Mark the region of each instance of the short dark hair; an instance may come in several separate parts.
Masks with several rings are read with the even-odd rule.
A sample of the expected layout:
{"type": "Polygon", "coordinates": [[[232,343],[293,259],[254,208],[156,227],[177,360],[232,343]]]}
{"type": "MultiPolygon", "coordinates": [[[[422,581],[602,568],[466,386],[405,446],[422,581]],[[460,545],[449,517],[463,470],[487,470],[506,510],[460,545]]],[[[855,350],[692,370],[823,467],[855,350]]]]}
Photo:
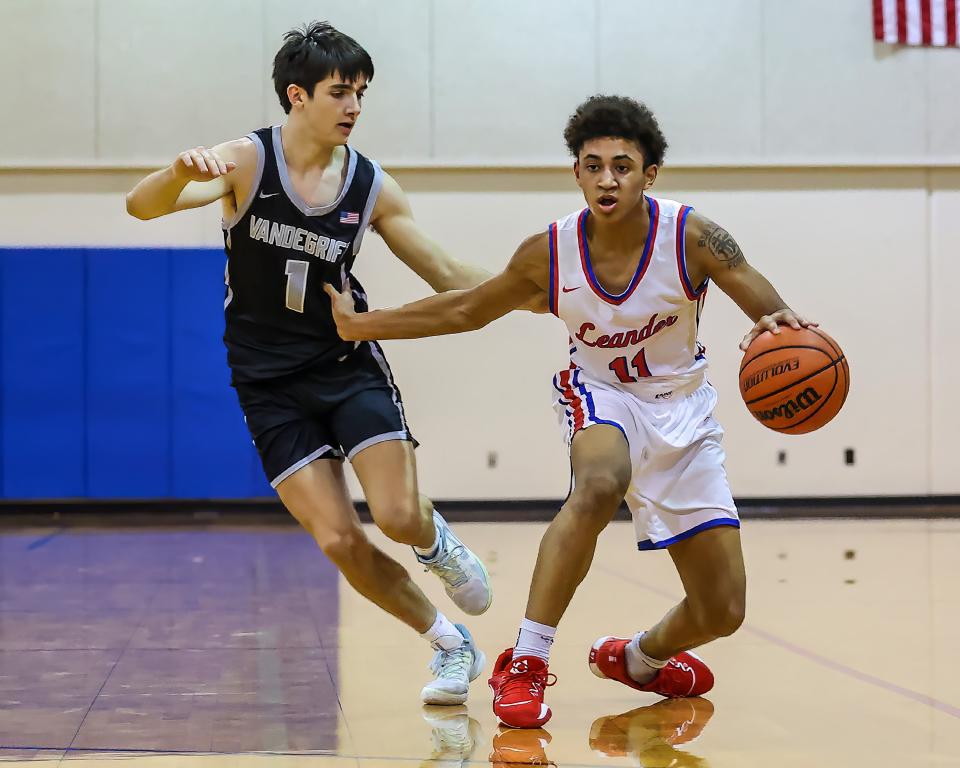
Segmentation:
{"type": "Polygon", "coordinates": [[[667,147],[667,142],[652,111],[644,104],[628,97],[618,96],[594,95],[581,104],[569,119],[564,132],[564,138],[569,151],[577,158],[585,142],[595,138],[614,137],[634,141],[643,152],[645,168],[651,164],[662,165],[667,147]]]}
{"type": "Polygon", "coordinates": [[[373,62],[367,51],[352,38],[339,31],[326,21],[315,21],[289,31],[284,36],[284,43],[275,56],[272,74],[276,91],[285,113],[289,114],[292,107],[287,94],[288,85],[295,84],[305,89],[312,95],[317,83],[336,73],[348,81],[355,81],[362,76],[369,82],[373,79],[374,71],[373,62]]]}

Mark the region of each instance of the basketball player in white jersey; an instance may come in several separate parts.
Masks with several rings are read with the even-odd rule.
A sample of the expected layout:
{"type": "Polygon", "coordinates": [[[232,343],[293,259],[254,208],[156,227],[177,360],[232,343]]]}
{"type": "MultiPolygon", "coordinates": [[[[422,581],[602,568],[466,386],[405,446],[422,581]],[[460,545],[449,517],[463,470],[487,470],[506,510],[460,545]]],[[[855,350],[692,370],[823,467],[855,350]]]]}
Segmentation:
{"type": "MultiPolygon", "coordinates": [[[[374,545],[365,534],[347,491],[342,462],[351,460],[375,522],[390,539],[413,546],[418,563],[438,576],[458,608],[474,616],[487,610],[493,598],[485,568],[418,491],[413,439],[391,371],[378,344],[347,343],[337,335],[323,283],[348,280],[367,227],[374,227],[393,253],[437,291],[476,286],[490,274],[449,257],[416,223],[403,190],[379,165],[347,145],[374,70],[370,56],[356,41],[322,21],[288,32],[273,62],[273,83],[287,120],[209,149],[200,147],[182,152],[169,166],[146,177],[127,195],[127,210],[137,218],[148,219],[220,201],[227,260],[224,337],[233,385],[269,481],[286,507],[358,592],[420,633],[436,650],[431,667],[435,677],[420,693],[425,704],[459,704],[467,699],[469,682],[479,675],[484,658],[463,625],[453,623],[429,601],[404,568],[374,545]]],[[[354,280],[359,303],[366,307],[366,295],[354,280]]]]}
{"type": "Polygon", "coordinates": [[[811,323],[792,312],[767,280],[747,263],[735,240],[721,227],[677,202],[649,197],[667,146],[654,116],[645,106],[625,97],[595,96],[579,106],[567,125],[565,137],[587,205],[524,241],[503,272],[473,289],[446,293],[391,310],[354,314],[352,296],[328,286],[340,335],[348,339],[408,338],[475,330],[536,297],[547,297],[551,311],[566,323],[570,337],[570,366],[554,376],[555,404],[570,449],[573,474],[572,491],[543,537],[517,644],[500,655],[491,678],[496,716],[506,726],[536,728],[552,716],[544,700],[550,649],[558,623],[592,561],[596,540],[625,498],[633,516],[640,550],[668,549],[687,595],[654,626],[629,638],[600,637],[589,651],[589,666],[596,675],[668,697],[697,696],[713,686],[711,670],[689,650],[735,631],[744,620],[745,580],[737,513],[725,474],[721,427],[712,416],[718,395],[706,379],[706,358],[697,338],[699,316],[709,281],[715,282],[756,324],[740,343],[744,349],[755,336],[782,323],[798,328],[811,323]]]}

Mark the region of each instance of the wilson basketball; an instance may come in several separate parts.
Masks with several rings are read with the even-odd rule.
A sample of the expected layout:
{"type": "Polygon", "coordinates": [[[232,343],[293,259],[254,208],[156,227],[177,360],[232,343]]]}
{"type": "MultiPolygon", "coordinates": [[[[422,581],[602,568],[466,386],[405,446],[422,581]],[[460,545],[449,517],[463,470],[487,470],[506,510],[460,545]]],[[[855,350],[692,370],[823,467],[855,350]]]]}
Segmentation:
{"type": "Polygon", "coordinates": [[[781,324],[779,334],[766,332],[755,338],[745,353],[739,372],[740,393],[752,415],[765,426],[780,433],[797,434],[811,432],[827,424],[841,410],[849,390],[849,368],[845,356],[837,343],[827,334],[818,328],[810,327],[797,330],[781,324]]]}

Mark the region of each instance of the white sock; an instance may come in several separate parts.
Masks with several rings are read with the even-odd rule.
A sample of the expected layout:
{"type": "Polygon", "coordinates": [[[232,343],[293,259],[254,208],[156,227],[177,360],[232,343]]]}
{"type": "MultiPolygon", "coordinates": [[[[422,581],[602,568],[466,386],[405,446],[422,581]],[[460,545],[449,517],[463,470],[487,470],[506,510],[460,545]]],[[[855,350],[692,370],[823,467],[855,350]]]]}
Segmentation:
{"type": "Polygon", "coordinates": [[[542,624],[524,618],[521,623],[518,638],[514,650],[513,657],[532,656],[540,658],[545,661],[549,661],[550,650],[554,642],[556,627],[542,624]]]}
{"type": "Polygon", "coordinates": [[[434,540],[428,547],[424,548],[414,546],[413,549],[420,558],[426,560],[430,560],[437,556],[440,543],[439,531],[435,523],[433,523],[434,536],[434,540]]]}
{"type": "Polygon", "coordinates": [[[460,647],[464,641],[464,637],[453,623],[448,620],[441,612],[437,611],[437,616],[432,626],[425,632],[420,635],[437,650],[453,650],[460,647]]]}
{"type": "Polygon", "coordinates": [[[668,662],[664,660],[654,659],[643,652],[640,647],[640,641],[644,633],[635,634],[633,639],[626,645],[625,650],[626,661],[628,674],[637,682],[643,684],[650,682],[656,675],[668,662]]]}

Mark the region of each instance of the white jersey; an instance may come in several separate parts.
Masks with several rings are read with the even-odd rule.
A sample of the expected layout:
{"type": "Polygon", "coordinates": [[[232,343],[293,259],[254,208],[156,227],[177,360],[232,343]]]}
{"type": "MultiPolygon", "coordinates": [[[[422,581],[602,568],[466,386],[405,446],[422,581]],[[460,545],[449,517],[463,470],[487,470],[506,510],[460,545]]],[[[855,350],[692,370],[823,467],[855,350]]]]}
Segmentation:
{"type": "Polygon", "coordinates": [[[577,211],[549,225],[550,262],[550,310],[566,323],[570,336],[570,372],[561,372],[554,382],[558,389],[568,389],[572,375],[602,386],[625,391],[647,400],[671,397],[675,390],[692,391],[704,381],[706,364],[704,347],[697,340],[698,325],[708,281],[695,288],[690,282],[685,266],[684,235],[686,219],[691,208],[676,202],[648,197],[650,224],[643,252],[636,271],[625,291],[617,296],[608,292],[599,282],[593,270],[585,228],[589,208],[577,211]]]}
{"type": "MultiPolygon", "coordinates": [[[[633,515],[639,550],[662,549],[717,525],[739,527],[739,520],[724,469],[723,431],[712,415],[718,396],[705,377],[706,359],[696,334],[708,281],[694,288],[685,269],[684,230],[690,208],[672,201],[649,198],[649,231],[637,269],[624,293],[613,296],[600,285],[592,267],[585,228],[589,210],[578,211],[550,225],[550,308],[566,323],[570,336],[570,366],[553,377],[554,405],[565,440],[571,447],[577,432],[600,424],[615,427],[623,433],[631,461],[631,480],[625,499],[633,515]]],[[[577,478],[572,477],[571,492],[575,490],[577,478]]]]}

